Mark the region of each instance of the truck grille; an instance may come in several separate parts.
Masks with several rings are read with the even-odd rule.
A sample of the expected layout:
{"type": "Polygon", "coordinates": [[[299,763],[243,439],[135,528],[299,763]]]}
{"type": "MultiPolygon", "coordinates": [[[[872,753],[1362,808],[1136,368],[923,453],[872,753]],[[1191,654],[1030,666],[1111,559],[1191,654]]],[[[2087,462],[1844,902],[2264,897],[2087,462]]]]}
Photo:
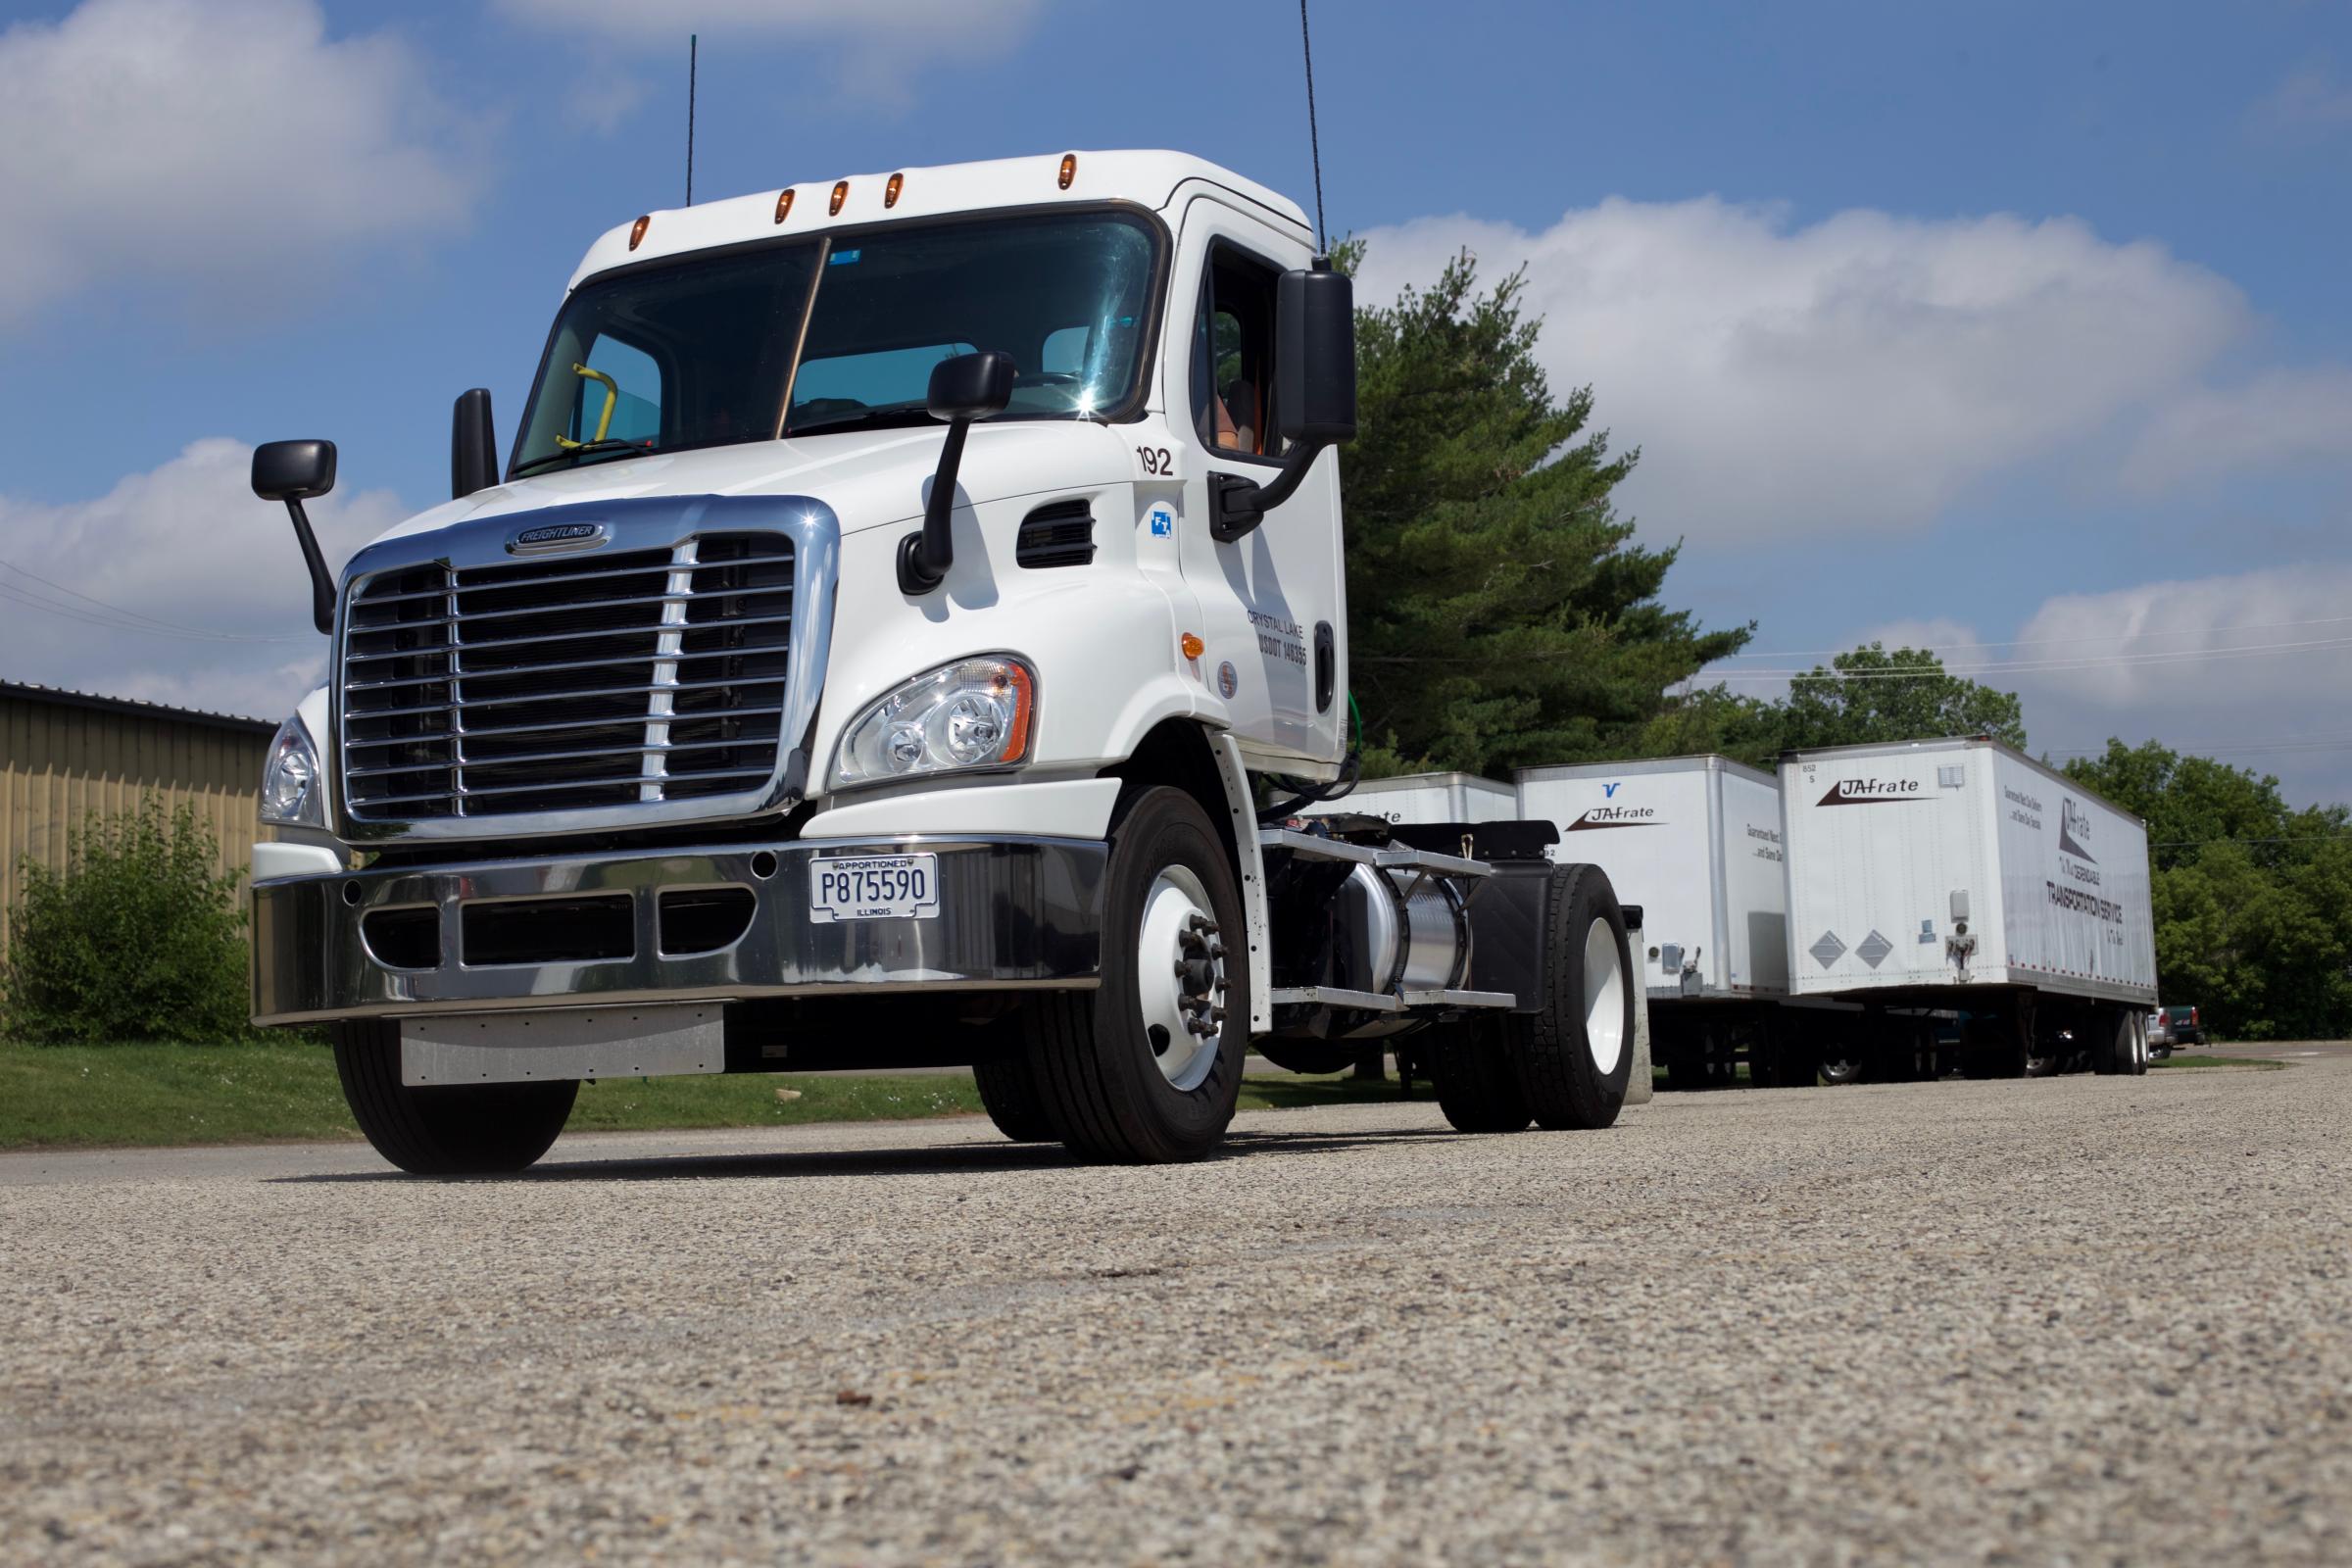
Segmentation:
{"type": "Polygon", "coordinates": [[[349,598],[341,659],[342,772],[346,808],[355,820],[377,822],[500,815],[723,796],[757,788],[774,773],[781,742],[793,603],[793,540],[780,532],[700,534],[668,548],[466,568],[439,563],[380,571],[360,581],[349,598]]]}

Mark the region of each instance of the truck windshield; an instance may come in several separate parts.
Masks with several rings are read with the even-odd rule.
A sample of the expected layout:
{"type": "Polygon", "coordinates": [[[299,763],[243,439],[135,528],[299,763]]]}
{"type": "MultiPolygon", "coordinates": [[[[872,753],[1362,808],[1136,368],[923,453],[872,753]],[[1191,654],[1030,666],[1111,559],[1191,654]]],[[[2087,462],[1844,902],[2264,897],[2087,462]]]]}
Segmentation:
{"type": "Polygon", "coordinates": [[[1155,231],[1136,216],[1099,212],[895,226],[652,268],[583,284],[564,305],[523,419],[513,474],[682,449],[930,422],[926,402],[930,369],[943,359],[984,348],[1009,353],[1018,371],[1006,419],[1115,417],[1140,394],[1156,259],[1155,231]]]}

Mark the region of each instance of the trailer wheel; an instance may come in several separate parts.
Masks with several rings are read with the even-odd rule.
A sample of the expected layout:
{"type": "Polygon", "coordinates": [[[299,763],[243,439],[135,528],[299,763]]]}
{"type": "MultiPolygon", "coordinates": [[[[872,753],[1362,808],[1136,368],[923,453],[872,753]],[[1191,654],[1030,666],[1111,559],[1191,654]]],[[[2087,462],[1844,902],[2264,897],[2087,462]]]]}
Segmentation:
{"type": "Polygon", "coordinates": [[[1976,1080],[2026,1078],[2030,1069],[2030,1028],[2015,1017],[1974,1014],[1964,1022],[1962,1056],[1965,1077],[1976,1080]]]}
{"type": "Polygon", "coordinates": [[[1547,999],[1543,1011],[1505,1015],[1504,1028],[1537,1124],[1549,1130],[1604,1128],[1615,1121],[1626,1097],[1636,1036],[1634,974],[1622,909],[1605,873],[1594,865],[1572,864],[1553,868],[1547,893],[1544,942],[1547,999]]]}
{"type": "Polygon", "coordinates": [[[1013,1052],[983,1059],[973,1065],[974,1079],[982,1103],[994,1125],[1008,1139],[1017,1143],[1045,1143],[1061,1141],[1025,1053],[1013,1052]]]}
{"type": "Polygon", "coordinates": [[[1158,785],[1136,794],[1114,826],[1104,895],[1102,982],[1095,992],[1044,993],[1021,1009],[1026,1062],[1059,1137],[1082,1158],[1153,1164],[1199,1157],[1218,1146],[1235,1111],[1248,1043],[1250,1001],[1244,914],[1233,868],[1215,829],[1195,800],[1180,790],[1158,785]]]}
{"type": "Polygon", "coordinates": [[[1433,1026],[1422,1037],[1429,1042],[1429,1071],[1440,1108],[1451,1126],[1464,1133],[1509,1133],[1524,1130],[1535,1116],[1499,1019],[1481,1016],[1433,1026]]]}
{"type": "Polygon", "coordinates": [[[396,1167],[416,1175],[453,1176],[507,1174],[526,1169],[547,1152],[563,1129],[577,1094],[577,1081],[423,1087],[403,1084],[398,1024],[388,1020],[359,1020],[333,1025],[333,1054],[344,1096],[359,1127],[376,1152],[396,1167]]]}

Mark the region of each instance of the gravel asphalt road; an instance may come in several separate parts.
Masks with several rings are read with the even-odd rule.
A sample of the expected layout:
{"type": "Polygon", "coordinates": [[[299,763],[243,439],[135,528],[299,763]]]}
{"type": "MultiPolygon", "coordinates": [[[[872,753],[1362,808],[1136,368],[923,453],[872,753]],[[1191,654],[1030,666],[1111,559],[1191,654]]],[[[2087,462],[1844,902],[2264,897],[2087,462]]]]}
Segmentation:
{"type": "Polygon", "coordinates": [[[1422,1104],[1245,1115],[1228,1157],[1182,1169],[1098,1170],[1001,1143],[979,1122],[567,1139],[532,1179],[448,1185],[388,1177],[357,1147],[0,1157],[0,1554],[12,1563],[687,1563],[2347,1562],[2352,1552],[2352,1057],[2326,1054],[2283,1069],[1662,1097],[1604,1134],[1458,1138],[1422,1104]]]}

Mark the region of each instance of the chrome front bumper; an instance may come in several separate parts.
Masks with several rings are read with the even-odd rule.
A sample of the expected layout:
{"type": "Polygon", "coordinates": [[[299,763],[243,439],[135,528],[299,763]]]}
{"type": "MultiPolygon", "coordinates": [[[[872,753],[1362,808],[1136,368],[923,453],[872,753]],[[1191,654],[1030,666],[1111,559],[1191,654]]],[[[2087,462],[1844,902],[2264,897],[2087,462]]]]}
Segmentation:
{"type": "Polygon", "coordinates": [[[1081,839],[964,837],[653,851],[283,878],[253,885],[253,1017],[259,1024],[611,1004],[914,990],[1084,989],[1099,985],[1101,909],[1107,845],[1081,839]],[[596,900],[627,905],[626,956],[514,963],[466,963],[462,935],[468,906],[507,904],[506,917],[531,917],[530,900],[596,900]],[[822,922],[809,918],[810,861],[822,858],[908,853],[938,857],[939,908],[935,916],[822,922]],[[735,889],[754,900],[743,935],[716,951],[677,955],[662,952],[662,895],[735,889]],[[384,962],[362,937],[364,920],[401,910],[426,938],[406,967],[384,962]]]}

